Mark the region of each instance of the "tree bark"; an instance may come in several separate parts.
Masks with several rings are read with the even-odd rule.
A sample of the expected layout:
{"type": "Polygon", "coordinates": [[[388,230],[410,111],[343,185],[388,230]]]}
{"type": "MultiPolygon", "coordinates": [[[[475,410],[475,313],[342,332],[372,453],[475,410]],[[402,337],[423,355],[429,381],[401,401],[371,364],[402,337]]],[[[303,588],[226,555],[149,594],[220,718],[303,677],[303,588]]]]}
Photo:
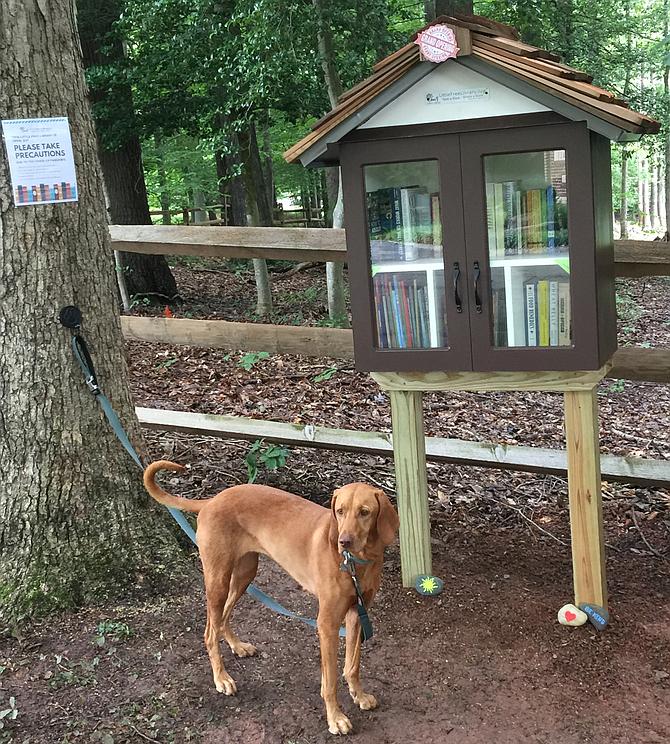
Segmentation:
{"type": "Polygon", "coordinates": [[[425,18],[427,23],[442,15],[451,15],[455,13],[466,14],[473,14],[473,0],[430,0],[424,3],[425,18]]]}
{"type": "Polygon", "coordinates": [[[72,350],[70,332],[58,323],[60,309],[74,303],[84,314],[83,330],[96,365],[99,383],[142,458],[147,456],[129,390],[123,340],[116,304],[115,271],[107,223],[95,131],[88,106],[73,0],[5,0],[0,28],[0,110],[6,119],[27,119],[67,115],[71,131],[79,193],[77,202],[14,207],[4,142],[0,137],[0,479],[0,624],[110,597],[141,583],[151,584],[183,563],[163,513],[143,490],[140,470],[120,444],[87,386],[72,350]]]}
{"type": "Polygon", "coordinates": [[[621,212],[620,225],[620,239],[628,239],[628,222],[627,218],[628,214],[628,196],[627,192],[628,186],[628,164],[629,154],[627,146],[623,145],[621,152],[621,203],[620,208],[621,212]]]}
{"type": "MultiPolygon", "coordinates": [[[[244,189],[249,217],[249,221],[252,226],[273,226],[272,211],[268,202],[266,185],[256,135],[255,126],[252,121],[248,129],[238,134],[242,160],[242,170],[244,189]]],[[[256,315],[260,317],[268,315],[272,312],[272,300],[269,276],[265,259],[252,259],[257,290],[256,315]]]]}
{"type": "MultiPolygon", "coordinates": [[[[95,123],[111,224],[152,224],[142,164],[142,154],[130,85],[116,85],[109,91],[90,90],[89,96],[92,104],[106,104],[101,110],[110,112],[97,116],[95,123]],[[115,136],[108,136],[109,131],[115,131],[115,136]]],[[[95,65],[107,65],[125,59],[125,54],[122,41],[114,32],[114,25],[120,18],[121,4],[116,0],[77,0],[79,33],[85,68],[95,65]]],[[[160,302],[174,300],[178,294],[176,283],[164,256],[120,252],[120,260],[128,293],[134,297],[148,297],[160,302]]]]}
{"type": "MultiPolygon", "coordinates": [[[[318,30],[318,48],[331,107],[334,108],[343,92],[343,86],[336,66],[333,39],[330,25],[327,14],[327,6],[323,0],[313,0],[318,30]]],[[[344,272],[344,263],[327,262],[326,267],[329,319],[341,327],[350,327],[346,306],[344,272]]],[[[343,203],[341,185],[341,175],[338,167],[337,172],[337,195],[332,217],[332,227],[343,227],[344,223],[343,203]]]]}
{"type": "Polygon", "coordinates": [[[162,214],[161,218],[162,224],[167,225],[171,224],[171,202],[168,187],[167,175],[164,164],[162,136],[157,133],[154,136],[154,145],[160,191],[159,198],[162,214]]]}

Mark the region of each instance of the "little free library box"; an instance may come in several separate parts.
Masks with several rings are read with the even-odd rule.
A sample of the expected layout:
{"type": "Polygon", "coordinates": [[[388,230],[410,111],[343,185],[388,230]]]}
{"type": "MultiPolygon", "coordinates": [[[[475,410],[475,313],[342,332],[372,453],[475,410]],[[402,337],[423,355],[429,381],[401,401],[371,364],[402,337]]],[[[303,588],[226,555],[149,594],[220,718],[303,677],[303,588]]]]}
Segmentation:
{"type": "Polygon", "coordinates": [[[521,43],[514,28],[479,16],[442,16],[416,34],[409,44],[376,65],[371,76],[342,95],[336,107],[313,126],[313,131],[284,154],[287,161],[310,167],[341,166],[356,365],[391,393],[404,584],[412,586],[415,576],[431,572],[421,397],[422,390],[557,390],[565,393],[567,442],[576,599],[606,607],[596,389],[617,346],[610,159],[610,141],[627,142],[659,131],[660,123],[631,109],[613,94],[593,85],[591,76],[562,64],[556,54],[521,43]]]}

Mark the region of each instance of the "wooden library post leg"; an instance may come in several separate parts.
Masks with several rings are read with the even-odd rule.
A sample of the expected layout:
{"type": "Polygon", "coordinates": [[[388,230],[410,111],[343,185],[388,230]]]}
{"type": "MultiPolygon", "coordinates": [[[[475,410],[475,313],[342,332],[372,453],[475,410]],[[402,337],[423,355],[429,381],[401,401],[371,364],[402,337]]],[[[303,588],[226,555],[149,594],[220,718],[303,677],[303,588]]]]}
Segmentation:
{"type": "Polygon", "coordinates": [[[397,502],[400,521],[400,550],[403,587],[413,587],[417,576],[431,573],[430,525],[428,509],[428,494],[422,400],[422,391],[396,391],[390,390],[389,394],[391,403],[394,457],[397,489],[397,502]]]}
{"type": "Polygon", "coordinates": [[[607,609],[607,596],[600,463],[598,414],[597,409],[597,393],[595,385],[591,390],[564,393],[571,533],[575,602],[591,602],[607,609]]]}

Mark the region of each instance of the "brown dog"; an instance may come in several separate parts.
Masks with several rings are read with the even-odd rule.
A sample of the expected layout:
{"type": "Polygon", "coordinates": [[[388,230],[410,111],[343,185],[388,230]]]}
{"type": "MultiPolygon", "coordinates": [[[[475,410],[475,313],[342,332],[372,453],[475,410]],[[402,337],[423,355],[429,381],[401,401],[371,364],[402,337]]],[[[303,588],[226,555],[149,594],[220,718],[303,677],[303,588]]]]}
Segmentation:
{"type": "Polygon", "coordinates": [[[219,648],[219,634],[223,635],[234,654],[243,657],[256,653],[254,645],[241,642],[230,626],[230,616],[235,604],[255,577],[259,553],[268,555],[320,601],[317,622],[321,653],[321,695],[325,703],[329,731],[334,734],[348,734],[352,724],[339,708],[337,700],[337,656],[339,630],[344,620],[346,627],[346,654],[344,672],[352,699],[365,711],[377,706],[375,698],[363,691],[359,677],[361,638],[355,590],[351,574],[340,571],[344,550],[369,563],[356,566],[356,574],[365,606],[369,607],[380,586],[384,546],[391,543],[399,526],[398,516],[383,491],[362,483],[353,483],[335,491],[330,510],[290,493],[262,485],[240,485],[224,490],[209,500],[191,500],[168,494],[155,483],[155,473],[162,469],[184,472],[185,467],[166,461],[157,461],[146,469],[143,482],[150,494],[160,503],[174,508],[198,513],[197,537],[203,568],[207,599],[207,621],[204,637],[212,668],[216,689],[228,695],[236,694],[236,684],[224,668],[219,648]]]}

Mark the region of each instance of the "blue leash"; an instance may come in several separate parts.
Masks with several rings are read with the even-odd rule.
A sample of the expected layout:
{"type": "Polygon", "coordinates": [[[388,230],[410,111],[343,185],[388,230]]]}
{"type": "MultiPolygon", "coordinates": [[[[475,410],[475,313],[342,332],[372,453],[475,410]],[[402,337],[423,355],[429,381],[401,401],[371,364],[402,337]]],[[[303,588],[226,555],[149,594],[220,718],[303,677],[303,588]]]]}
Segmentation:
{"type": "MultiPolygon", "coordinates": [[[[143,472],[144,468],[129,439],[111,405],[100,389],[96,377],[92,360],[85,341],[80,333],[80,326],[82,318],[80,311],[72,305],[62,309],[60,316],[61,323],[71,329],[73,350],[86,378],[86,383],[93,395],[98,399],[107,418],[115,433],[127,451],[143,472]]],[[[316,621],[292,613],[251,583],[247,588],[248,593],[270,609],[285,616],[299,620],[315,628],[317,627],[316,621]]],[[[172,507],[167,507],[170,513],[197,548],[197,539],[194,531],[182,512],[172,507]]],[[[357,596],[361,596],[354,574],[352,574],[357,591],[357,596]]],[[[339,635],[345,638],[346,634],[345,628],[340,628],[339,635]]],[[[364,640],[368,639],[364,628],[364,640]]],[[[361,597],[359,601],[359,617],[360,613],[361,597]]],[[[358,559],[353,559],[357,562],[363,562],[358,559]]]]}

